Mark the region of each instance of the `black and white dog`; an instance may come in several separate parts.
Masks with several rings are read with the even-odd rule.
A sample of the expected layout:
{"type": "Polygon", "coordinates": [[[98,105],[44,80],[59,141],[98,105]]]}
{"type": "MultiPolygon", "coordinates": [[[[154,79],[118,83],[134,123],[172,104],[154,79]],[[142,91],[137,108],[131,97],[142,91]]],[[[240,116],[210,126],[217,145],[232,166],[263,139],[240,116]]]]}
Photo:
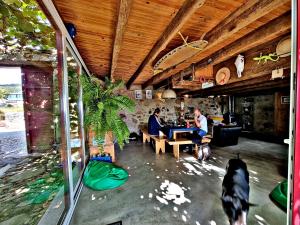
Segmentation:
{"type": "Polygon", "coordinates": [[[249,193],[250,189],[249,184],[249,174],[246,163],[241,160],[238,155],[238,159],[230,159],[226,168],[227,171],[224,178],[222,185],[222,198],[221,196],[223,208],[228,217],[229,221],[231,225],[246,225],[246,218],[248,213],[249,207],[249,193]]]}

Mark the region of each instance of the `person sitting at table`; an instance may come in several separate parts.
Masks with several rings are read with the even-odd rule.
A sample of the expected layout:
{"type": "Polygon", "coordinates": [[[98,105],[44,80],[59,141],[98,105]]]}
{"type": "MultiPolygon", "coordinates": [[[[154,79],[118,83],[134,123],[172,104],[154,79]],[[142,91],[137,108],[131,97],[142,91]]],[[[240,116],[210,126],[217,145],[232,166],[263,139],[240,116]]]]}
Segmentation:
{"type": "Polygon", "coordinates": [[[202,137],[206,135],[208,130],[207,125],[207,118],[203,115],[202,114],[199,108],[196,108],[194,111],[194,115],[195,115],[194,119],[196,127],[200,128],[198,129],[200,130],[196,133],[201,137],[202,137]]]}
{"type": "MultiPolygon", "coordinates": [[[[207,125],[207,118],[203,115],[202,114],[199,108],[195,108],[194,113],[194,120],[195,126],[199,128],[199,130],[198,131],[194,131],[193,134],[190,135],[190,137],[194,143],[201,143],[201,141],[202,137],[206,135],[208,130],[207,125]]],[[[191,152],[192,150],[192,145],[189,145],[182,151],[187,152],[191,152]]]]}
{"type": "Polygon", "coordinates": [[[151,135],[159,135],[159,133],[160,129],[164,126],[160,123],[159,118],[160,110],[161,109],[157,108],[153,111],[155,112],[149,117],[148,124],[148,133],[151,135]]]}

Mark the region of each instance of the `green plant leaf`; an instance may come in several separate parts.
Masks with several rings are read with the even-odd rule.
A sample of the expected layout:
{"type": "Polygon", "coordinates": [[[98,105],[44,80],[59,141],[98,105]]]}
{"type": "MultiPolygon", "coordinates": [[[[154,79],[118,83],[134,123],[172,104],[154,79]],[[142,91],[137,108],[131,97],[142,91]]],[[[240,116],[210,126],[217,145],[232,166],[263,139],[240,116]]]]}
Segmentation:
{"type": "Polygon", "coordinates": [[[9,5],[11,5],[15,3],[19,3],[19,1],[17,0],[3,0],[3,2],[9,5]]]}
{"type": "Polygon", "coordinates": [[[83,98],[85,110],[85,124],[89,126],[95,133],[96,138],[100,140],[104,138],[106,133],[110,131],[112,132],[118,143],[121,148],[125,145],[123,144],[128,141],[129,135],[130,133],[126,123],[122,119],[120,116],[120,111],[126,110],[133,111],[136,103],[129,98],[125,96],[118,95],[117,91],[125,85],[122,81],[111,82],[108,78],[105,78],[104,86],[95,77],[90,78],[81,74],[80,79],[83,89],[83,98]]]}
{"type": "Polygon", "coordinates": [[[0,14],[2,14],[2,16],[7,17],[11,16],[10,15],[10,13],[8,9],[5,5],[0,4],[0,14]]]}

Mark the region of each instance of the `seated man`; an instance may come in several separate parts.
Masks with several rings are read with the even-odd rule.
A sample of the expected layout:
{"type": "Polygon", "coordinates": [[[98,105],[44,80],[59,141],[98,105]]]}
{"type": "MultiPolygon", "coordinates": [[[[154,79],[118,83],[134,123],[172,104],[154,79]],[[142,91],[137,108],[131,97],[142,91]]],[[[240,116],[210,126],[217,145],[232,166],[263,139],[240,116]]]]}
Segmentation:
{"type": "MultiPolygon", "coordinates": [[[[194,118],[195,126],[199,128],[199,130],[198,131],[194,131],[192,135],[190,137],[194,143],[199,144],[201,141],[202,137],[206,135],[208,130],[207,125],[207,118],[203,115],[202,114],[199,108],[196,108],[194,111],[194,118]]],[[[190,144],[189,147],[184,150],[184,152],[192,151],[192,147],[190,144]]]]}
{"type": "Polygon", "coordinates": [[[151,135],[159,135],[159,133],[160,129],[164,126],[160,123],[159,119],[160,109],[158,108],[156,108],[153,114],[149,117],[148,124],[148,133],[151,135]]]}
{"type": "Polygon", "coordinates": [[[199,108],[196,108],[194,112],[195,117],[194,118],[196,127],[200,128],[198,129],[200,130],[196,133],[201,137],[202,137],[206,135],[208,130],[207,125],[207,119],[203,114],[202,116],[201,112],[199,108]]]}

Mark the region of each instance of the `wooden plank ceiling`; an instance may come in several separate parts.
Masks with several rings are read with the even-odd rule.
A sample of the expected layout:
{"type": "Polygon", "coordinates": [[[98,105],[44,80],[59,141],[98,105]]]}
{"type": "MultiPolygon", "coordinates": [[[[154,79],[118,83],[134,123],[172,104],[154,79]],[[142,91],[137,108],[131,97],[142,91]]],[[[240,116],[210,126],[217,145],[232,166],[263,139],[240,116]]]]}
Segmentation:
{"type": "MultiPolygon", "coordinates": [[[[77,29],[77,35],[75,38],[75,43],[83,59],[91,72],[100,77],[110,76],[113,55],[113,51],[115,51],[114,64],[114,79],[123,79],[126,83],[135,74],[142,63],[149,54],[179,10],[185,2],[184,0],[130,0],[130,4],[120,7],[121,3],[127,0],[121,0],[117,1],[107,0],[96,1],[70,0],[66,1],[54,0],[54,4],[65,23],[73,23],[77,29]],[[113,49],[116,33],[116,26],[122,31],[117,35],[117,40],[120,45],[117,50],[113,49]],[[126,18],[126,21],[118,25],[118,18],[126,18]],[[119,6],[122,12],[128,13],[127,14],[119,16],[119,6]],[[130,10],[125,8],[130,6],[130,10]],[[123,24],[124,28],[119,28],[123,24]]],[[[248,0],[218,0],[210,1],[206,0],[203,5],[196,10],[183,25],[180,30],[183,35],[189,37],[188,41],[194,41],[199,39],[205,33],[210,34],[218,24],[225,24],[230,22],[225,20],[235,13],[239,13],[239,9],[249,8],[259,2],[263,2],[266,4],[259,4],[270,12],[261,16],[247,10],[245,14],[252,18],[253,22],[247,23],[243,23],[240,28],[237,20],[231,32],[227,37],[210,47],[208,42],[208,47],[203,52],[172,69],[157,75],[154,79],[152,66],[165,54],[171,50],[183,44],[183,42],[179,35],[175,35],[166,45],[165,49],[159,52],[155,59],[147,63],[138,74],[137,78],[133,80],[132,84],[156,84],[190,66],[191,63],[197,62],[213,54],[219,50],[230,44],[287,12],[291,9],[290,2],[286,0],[266,0],[262,1],[248,0]],[[236,26],[239,28],[235,31],[236,26]]],[[[261,9],[253,7],[254,11],[261,9]]]]}

